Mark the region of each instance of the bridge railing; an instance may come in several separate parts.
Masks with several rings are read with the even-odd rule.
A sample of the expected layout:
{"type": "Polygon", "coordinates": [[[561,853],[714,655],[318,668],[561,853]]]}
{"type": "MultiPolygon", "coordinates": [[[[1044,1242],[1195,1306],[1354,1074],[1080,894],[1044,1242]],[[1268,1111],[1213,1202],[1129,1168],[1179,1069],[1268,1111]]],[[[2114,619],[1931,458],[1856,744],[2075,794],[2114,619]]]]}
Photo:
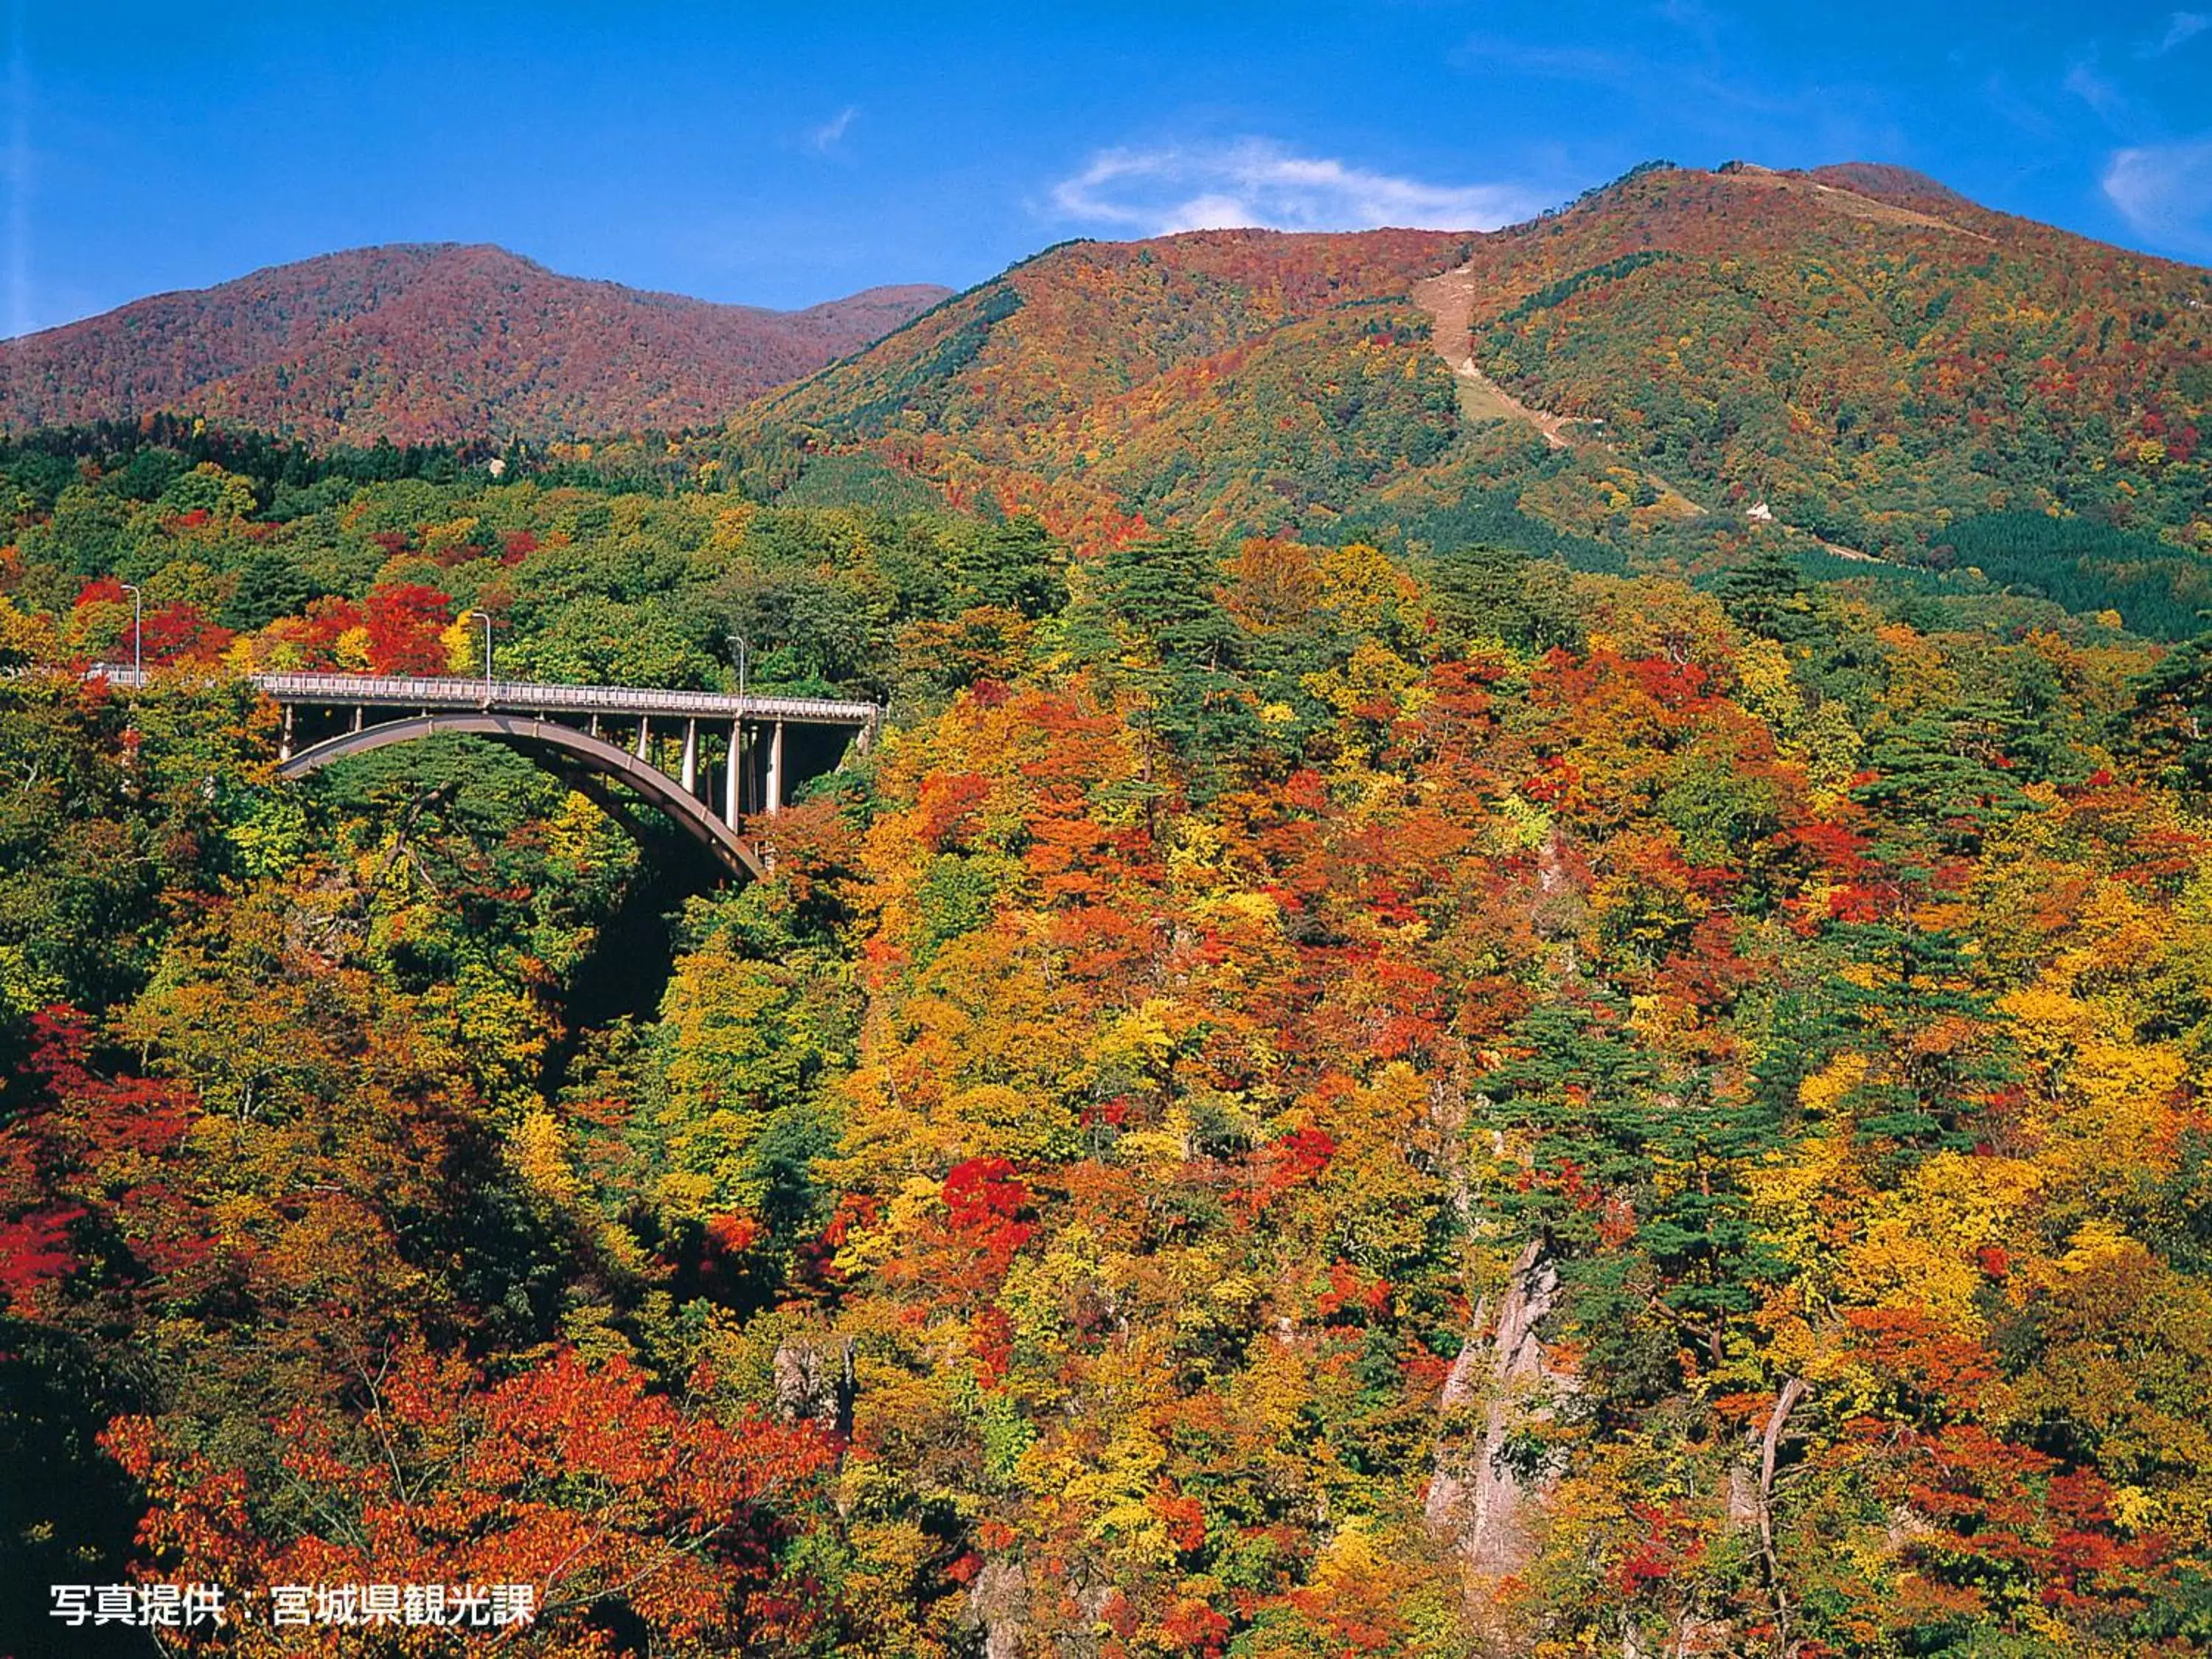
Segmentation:
{"type": "MultiPolygon", "coordinates": [[[[659,689],[438,677],[362,676],[311,672],[264,672],[249,676],[257,688],[279,702],[427,708],[506,708],[545,712],[703,718],[857,726],[872,726],[879,714],[876,705],[864,702],[659,689]]],[[[145,677],[126,665],[95,664],[87,672],[136,689],[145,677]]]]}

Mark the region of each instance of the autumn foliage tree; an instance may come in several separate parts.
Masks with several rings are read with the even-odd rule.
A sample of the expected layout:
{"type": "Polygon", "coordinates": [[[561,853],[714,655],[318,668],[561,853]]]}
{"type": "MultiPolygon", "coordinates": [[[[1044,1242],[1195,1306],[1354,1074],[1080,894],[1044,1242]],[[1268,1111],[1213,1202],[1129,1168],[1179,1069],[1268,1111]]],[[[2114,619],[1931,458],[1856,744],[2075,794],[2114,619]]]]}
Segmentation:
{"type": "MultiPolygon", "coordinates": [[[[28,522],[6,558],[0,715],[0,1445],[36,1476],[8,1492],[9,1571],[30,1581],[527,1580],[545,1611],[526,1651],[1189,1655],[2184,1653],[2202,1646],[2212,1543],[2212,1206],[2203,1080],[2212,1060],[2212,868],[2191,746],[2201,662],[2087,616],[1820,582],[1739,545],[1708,585],[1578,571],[1534,548],[1164,530],[1103,504],[1074,556],[1036,520],[787,504],[524,476],[499,485],[231,455],[253,478],[177,453],[21,473],[28,522]],[[753,645],[750,684],[887,698],[882,740],[776,819],[772,880],[686,892],[680,853],[507,753],[397,745],[299,788],[273,776],[274,715],[233,668],[444,672],[465,609],[495,612],[528,670],[733,689],[732,631],[753,645]],[[74,672],[114,640],[121,580],[238,634],[201,629],[141,694],[74,672]]],[[[1078,250],[1108,312],[1216,276],[1251,289],[1157,368],[1201,404],[1212,359],[1323,307],[1329,270],[1224,235],[1192,242],[1176,271],[1078,250]]],[[[1430,405],[1395,313],[1354,306],[1328,321],[1342,435],[1430,405]]],[[[884,387],[949,410],[1006,397],[1060,420],[1070,395],[962,324],[989,295],[929,320],[866,374],[929,343],[1011,370],[884,387]]],[[[1686,278],[1673,258],[1524,284],[1492,345],[1686,278]]],[[[845,433],[983,489],[924,421],[845,433]]],[[[1035,281],[994,321],[1076,334],[1090,302],[1035,281]]],[[[6,1646],[39,1651],[41,1610],[4,1607],[6,1646]]]]}

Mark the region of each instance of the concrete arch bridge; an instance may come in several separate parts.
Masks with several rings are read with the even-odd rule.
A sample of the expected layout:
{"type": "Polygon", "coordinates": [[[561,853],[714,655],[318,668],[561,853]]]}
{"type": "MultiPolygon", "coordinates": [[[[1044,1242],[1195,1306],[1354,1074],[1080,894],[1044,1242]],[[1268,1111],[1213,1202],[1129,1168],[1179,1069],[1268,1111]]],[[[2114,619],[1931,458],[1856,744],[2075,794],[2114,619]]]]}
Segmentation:
{"type": "MultiPolygon", "coordinates": [[[[767,862],[750,830],[763,819],[775,817],[799,785],[841,767],[848,751],[864,753],[873,738],[882,711],[870,702],[608,686],[536,684],[477,678],[374,677],[322,673],[262,673],[252,683],[282,710],[279,775],[298,779],[340,760],[391,745],[443,734],[480,735],[514,749],[623,816],[626,794],[661,811],[734,875],[763,876],[767,862]]],[[[118,684],[134,685],[143,677],[130,667],[95,669],[118,684]]]]}

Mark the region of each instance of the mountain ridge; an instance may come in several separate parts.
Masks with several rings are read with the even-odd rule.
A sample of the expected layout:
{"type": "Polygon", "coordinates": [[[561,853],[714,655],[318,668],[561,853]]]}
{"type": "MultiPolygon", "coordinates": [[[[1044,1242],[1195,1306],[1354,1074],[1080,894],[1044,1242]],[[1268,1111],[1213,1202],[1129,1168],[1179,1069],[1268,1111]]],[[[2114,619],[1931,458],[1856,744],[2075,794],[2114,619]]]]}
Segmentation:
{"type": "Polygon", "coordinates": [[[1215,533],[1321,535],[1351,515],[1371,530],[1414,524],[1474,497],[1632,550],[1689,515],[1650,495],[1655,475],[1737,516],[1761,505],[1834,546],[1926,554],[1954,518],[1992,511],[2087,515],[2212,555],[2212,516],[2198,435],[2212,404],[2211,272],[1991,210],[1907,169],[1861,162],[1785,173],[1737,161],[1711,170],[1650,163],[1538,219],[1482,234],[1376,232],[1312,240],[1229,231],[1054,249],[937,308],[926,334],[909,328],[738,413],[730,434],[767,490],[833,452],[866,456],[957,500],[990,496],[1083,542],[1109,543],[1171,522],[1215,533]],[[1152,321],[1164,286],[1183,295],[1176,350],[1162,351],[1152,321]],[[1367,329],[1316,325],[1355,302],[1401,309],[1367,329]],[[1469,368],[1505,395],[1481,410],[1455,385],[1469,368]],[[1512,418],[1514,406],[1546,414],[1543,433],[1512,418]],[[1086,327],[1053,327],[1054,314],[1079,313],[1086,327]]]}
{"type": "Polygon", "coordinates": [[[274,264],[207,288],[155,294],[89,319],[0,343],[0,428],[20,428],[168,411],[208,416],[319,441],[430,441],[710,425],[753,398],[865,345],[951,293],[935,284],[882,285],[793,312],[726,304],[562,274],[491,243],[388,243],[274,264]]]}

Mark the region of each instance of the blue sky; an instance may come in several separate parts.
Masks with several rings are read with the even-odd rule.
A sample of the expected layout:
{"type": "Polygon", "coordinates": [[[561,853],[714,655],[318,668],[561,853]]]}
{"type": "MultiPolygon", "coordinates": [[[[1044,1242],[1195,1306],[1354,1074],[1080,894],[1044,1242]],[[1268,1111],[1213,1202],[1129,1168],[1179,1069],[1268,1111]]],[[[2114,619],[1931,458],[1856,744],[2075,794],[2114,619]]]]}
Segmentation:
{"type": "Polygon", "coordinates": [[[8,11],[0,239],[0,335],[58,324],[154,291],[212,283],[269,264],[382,240],[495,240],[562,271],[724,300],[795,307],[884,281],[975,282],[1048,242],[1240,222],[1334,228],[1389,222],[1482,228],[1523,216],[1655,156],[1707,167],[1736,156],[1783,167],[1861,158],[1919,167],[1987,204],[2153,252],[2212,260],[2212,0],[2172,5],[1887,4],[1589,3],[1376,0],[1376,3],[845,4],[475,3],[277,6],[0,0],[8,11]]]}

